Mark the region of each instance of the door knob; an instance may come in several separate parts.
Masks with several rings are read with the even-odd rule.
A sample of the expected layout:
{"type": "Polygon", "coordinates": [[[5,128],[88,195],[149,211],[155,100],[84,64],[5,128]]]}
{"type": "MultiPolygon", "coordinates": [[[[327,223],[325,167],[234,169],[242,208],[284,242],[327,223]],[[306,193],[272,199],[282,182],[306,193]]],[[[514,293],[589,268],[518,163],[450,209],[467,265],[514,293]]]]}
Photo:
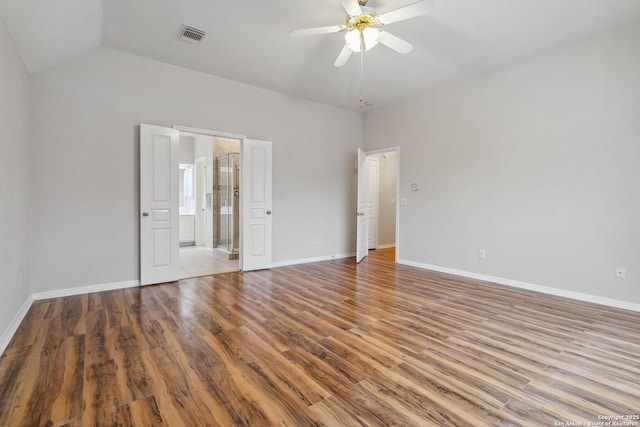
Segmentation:
{"type": "Polygon", "coordinates": [[[267,210],[266,213],[267,215],[271,215],[272,212],[269,210],[267,210]]]}
{"type": "Polygon", "coordinates": [[[143,212],[142,215],[143,217],[147,217],[149,216],[149,212],[143,212]]]}

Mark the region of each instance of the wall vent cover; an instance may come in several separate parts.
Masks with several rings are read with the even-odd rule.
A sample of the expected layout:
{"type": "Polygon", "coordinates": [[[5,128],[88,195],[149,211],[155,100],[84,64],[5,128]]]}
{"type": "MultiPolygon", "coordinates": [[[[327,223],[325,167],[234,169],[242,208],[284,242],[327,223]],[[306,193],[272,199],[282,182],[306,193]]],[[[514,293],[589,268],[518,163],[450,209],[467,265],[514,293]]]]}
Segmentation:
{"type": "Polygon", "coordinates": [[[184,26],[180,29],[179,38],[184,41],[194,44],[200,44],[207,32],[198,28],[186,25],[182,25],[184,26]]]}

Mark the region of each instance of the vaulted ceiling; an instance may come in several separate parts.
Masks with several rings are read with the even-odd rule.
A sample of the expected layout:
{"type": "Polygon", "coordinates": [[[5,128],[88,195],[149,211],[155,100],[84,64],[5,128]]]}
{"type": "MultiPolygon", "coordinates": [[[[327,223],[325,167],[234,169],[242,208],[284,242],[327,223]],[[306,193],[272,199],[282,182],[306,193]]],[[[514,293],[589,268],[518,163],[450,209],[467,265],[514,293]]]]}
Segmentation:
{"type": "MultiPolygon", "coordinates": [[[[36,73],[101,46],[112,48],[256,86],[333,105],[357,109],[360,90],[359,59],[355,54],[343,68],[332,66],[344,43],[343,33],[295,39],[288,35],[291,29],[342,24],[346,18],[340,0],[225,0],[0,0],[0,14],[13,38],[29,71],[36,73]],[[177,35],[183,24],[203,28],[208,34],[201,45],[193,45],[179,40],[177,35]]],[[[431,0],[432,6],[428,15],[389,25],[385,30],[412,43],[415,50],[402,56],[380,44],[365,54],[365,98],[374,101],[377,107],[434,87],[502,68],[557,47],[615,28],[640,22],[640,0],[431,0]]],[[[368,5],[381,13],[409,4],[416,0],[370,0],[368,5]]]]}

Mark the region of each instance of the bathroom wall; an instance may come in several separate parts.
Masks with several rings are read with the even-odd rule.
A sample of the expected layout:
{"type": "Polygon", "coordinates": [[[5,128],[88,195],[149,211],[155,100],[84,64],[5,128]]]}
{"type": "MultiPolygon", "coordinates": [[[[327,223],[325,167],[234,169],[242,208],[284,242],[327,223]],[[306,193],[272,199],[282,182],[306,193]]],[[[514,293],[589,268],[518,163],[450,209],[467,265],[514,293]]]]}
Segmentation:
{"type": "Polygon", "coordinates": [[[183,135],[181,133],[179,140],[180,149],[179,150],[179,163],[186,164],[194,164],[195,155],[194,138],[193,136],[183,135]]]}
{"type": "MultiPolygon", "coordinates": [[[[195,240],[195,213],[183,214],[182,212],[180,215],[179,227],[180,233],[180,241],[181,245],[191,245],[195,240]]],[[[179,164],[194,164],[194,137],[192,136],[181,134],[179,140],[179,164]]]]}
{"type": "Polygon", "coordinates": [[[240,141],[235,139],[231,139],[218,137],[214,137],[214,159],[227,153],[233,152],[234,153],[240,153],[240,141]]]}
{"type": "MultiPolygon", "coordinates": [[[[214,156],[213,137],[205,135],[194,135],[194,156],[196,160],[203,158],[205,159],[205,167],[206,171],[213,171],[213,163],[214,156]]],[[[205,203],[206,207],[205,212],[205,223],[206,230],[212,230],[213,226],[212,215],[212,204],[205,203]]],[[[213,193],[213,173],[207,173],[206,174],[205,187],[203,193],[213,193]]],[[[213,248],[214,242],[212,237],[212,233],[206,233],[205,238],[205,248],[213,248]]],[[[196,207],[202,209],[202,204],[196,207]]],[[[202,189],[198,189],[197,191],[202,191],[202,189]]]]}

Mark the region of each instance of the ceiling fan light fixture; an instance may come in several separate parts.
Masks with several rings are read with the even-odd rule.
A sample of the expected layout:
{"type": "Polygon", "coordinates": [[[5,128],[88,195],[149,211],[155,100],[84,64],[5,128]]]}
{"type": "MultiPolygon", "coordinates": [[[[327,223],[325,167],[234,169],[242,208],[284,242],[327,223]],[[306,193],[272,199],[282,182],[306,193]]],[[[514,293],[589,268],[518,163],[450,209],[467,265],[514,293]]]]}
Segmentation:
{"type": "Polygon", "coordinates": [[[294,37],[310,36],[314,35],[344,32],[345,44],[334,63],[334,67],[341,67],[346,64],[353,52],[360,53],[360,109],[373,104],[364,101],[364,61],[365,53],[379,43],[401,54],[407,54],[414,48],[411,44],[381,29],[384,25],[402,21],[426,14],[430,0],[419,0],[409,5],[378,15],[375,10],[366,6],[368,0],[340,0],[347,15],[345,23],[340,25],[310,28],[290,31],[290,35],[294,37]]]}
{"type": "MultiPolygon", "coordinates": [[[[354,52],[360,52],[361,48],[361,35],[360,30],[354,29],[345,33],[345,40],[350,49],[354,52]]],[[[378,38],[379,30],[372,28],[365,28],[362,32],[362,36],[364,39],[365,51],[369,50],[378,44],[378,38]]]]}

